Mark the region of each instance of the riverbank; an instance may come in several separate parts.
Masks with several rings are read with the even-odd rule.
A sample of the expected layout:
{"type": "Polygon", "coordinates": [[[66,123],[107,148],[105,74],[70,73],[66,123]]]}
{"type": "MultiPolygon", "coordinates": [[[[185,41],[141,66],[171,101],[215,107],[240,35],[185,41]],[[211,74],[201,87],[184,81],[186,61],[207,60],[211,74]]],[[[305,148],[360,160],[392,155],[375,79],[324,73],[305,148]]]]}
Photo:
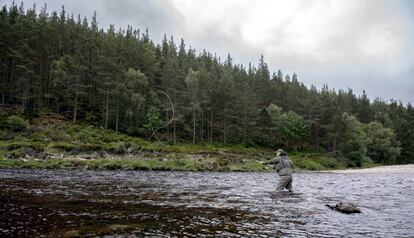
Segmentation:
{"type": "MultiPolygon", "coordinates": [[[[175,158],[147,158],[134,155],[126,155],[107,158],[101,158],[93,159],[79,155],[71,155],[66,157],[43,159],[30,158],[4,159],[0,159],[0,169],[66,169],[99,170],[148,170],[171,171],[188,171],[243,172],[270,172],[275,170],[269,166],[265,166],[260,162],[267,161],[266,157],[258,160],[229,157],[211,157],[208,155],[185,154],[187,155],[181,155],[175,158]]],[[[317,154],[315,158],[303,158],[308,154],[292,155],[291,157],[295,165],[294,172],[307,171],[313,171],[317,172],[324,171],[331,171],[337,166],[344,166],[339,162],[331,162],[336,159],[317,154]],[[333,167],[326,167],[319,162],[325,163],[333,167]]]]}
{"type": "MultiPolygon", "coordinates": [[[[15,116],[10,116],[2,120],[0,124],[0,168],[68,169],[121,170],[163,170],[186,171],[271,171],[272,168],[264,166],[261,162],[274,158],[274,150],[258,147],[247,147],[240,145],[227,145],[215,143],[193,144],[181,142],[176,144],[172,144],[150,141],[137,137],[130,136],[101,128],[80,124],[74,124],[59,115],[52,114],[33,119],[29,122],[15,116]]],[[[317,171],[322,170],[343,169],[348,168],[347,160],[340,159],[321,153],[290,152],[289,156],[295,164],[295,170],[317,171]]]]}
{"type": "MultiPolygon", "coordinates": [[[[183,153],[158,155],[158,157],[145,156],[141,154],[123,155],[106,155],[110,157],[99,157],[99,153],[95,152],[92,154],[81,154],[75,155],[61,154],[59,158],[55,156],[41,159],[37,158],[26,158],[0,159],[0,169],[64,169],[101,170],[149,170],[172,171],[215,171],[238,172],[267,172],[275,170],[272,167],[263,165],[262,162],[271,158],[264,157],[256,159],[250,159],[239,155],[217,154],[210,154],[206,153],[200,154],[187,154],[183,153]]],[[[341,166],[340,162],[336,162],[335,158],[326,157],[316,154],[305,154],[301,153],[290,156],[295,165],[295,171],[322,171],[330,169],[335,169],[336,166],[341,166]]]]}

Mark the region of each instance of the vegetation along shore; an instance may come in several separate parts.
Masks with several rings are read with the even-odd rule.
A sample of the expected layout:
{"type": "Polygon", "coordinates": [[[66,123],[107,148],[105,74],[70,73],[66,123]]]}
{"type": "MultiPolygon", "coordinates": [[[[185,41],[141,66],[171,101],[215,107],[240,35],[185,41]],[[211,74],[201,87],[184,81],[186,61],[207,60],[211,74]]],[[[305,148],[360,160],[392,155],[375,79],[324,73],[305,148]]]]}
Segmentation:
{"type": "MultiPolygon", "coordinates": [[[[272,171],[271,167],[264,166],[261,162],[265,161],[274,157],[274,151],[268,148],[254,147],[248,148],[239,145],[205,144],[180,143],[175,145],[167,145],[157,141],[151,142],[141,138],[130,136],[112,131],[83,124],[75,124],[56,114],[48,114],[29,122],[15,115],[7,117],[2,123],[0,146],[0,168],[69,169],[122,170],[167,170],[190,171],[272,171]]],[[[290,156],[296,165],[295,171],[308,170],[317,171],[321,170],[344,169],[349,167],[350,160],[334,158],[331,154],[310,152],[292,152],[290,156]]],[[[368,164],[364,166],[373,166],[373,164],[368,164]]]]}

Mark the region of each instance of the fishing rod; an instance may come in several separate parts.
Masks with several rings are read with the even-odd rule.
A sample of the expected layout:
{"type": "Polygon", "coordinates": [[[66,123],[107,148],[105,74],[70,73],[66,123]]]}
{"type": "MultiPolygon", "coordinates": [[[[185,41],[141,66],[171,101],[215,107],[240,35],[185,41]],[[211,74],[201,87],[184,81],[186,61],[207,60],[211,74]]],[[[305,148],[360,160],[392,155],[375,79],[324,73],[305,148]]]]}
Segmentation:
{"type": "Polygon", "coordinates": [[[151,124],[152,133],[150,137],[150,140],[153,137],[155,137],[159,142],[163,144],[161,140],[160,140],[156,134],[157,131],[165,127],[166,127],[172,123],[174,119],[175,115],[175,109],[172,101],[169,95],[165,92],[161,90],[159,90],[157,91],[165,95],[168,99],[170,103],[172,110],[172,116],[171,118],[166,124],[154,129],[151,124]]]}

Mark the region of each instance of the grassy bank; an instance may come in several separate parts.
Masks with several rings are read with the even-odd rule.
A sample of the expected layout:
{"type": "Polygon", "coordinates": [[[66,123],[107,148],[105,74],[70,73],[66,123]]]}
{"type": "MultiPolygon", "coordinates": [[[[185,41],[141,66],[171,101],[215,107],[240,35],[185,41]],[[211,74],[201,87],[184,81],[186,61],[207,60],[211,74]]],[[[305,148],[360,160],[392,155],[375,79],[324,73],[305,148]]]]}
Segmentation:
{"type": "Polygon", "coordinates": [[[0,168],[24,168],[47,169],[81,169],[104,170],[163,170],[186,171],[261,171],[266,170],[260,163],[253,161],[248,161],[240,163],[232,162],[224,164],[223,165],[219,159],[170,159],[166,160],[156,159],[101,159],[85,160],[66,158],[60,159],[38,160],[27,160],[27,161],[12,159],[0,159],[0,168]]]}
{"type": "MultiPolygon", "coordinates": [[[[73,124],[55,115],[46,115],[28,122],[14,116],[5,117],[0,120],[0,168],[21,168],[60,169],[133,170],[168,170],[191,171],[268,171],[272,170],[259,162],[271,159],[274,155],[272,150],[261,148],[247,148],[235,145],[205,144],[185,144],[167,145],[157,142],[150,142],[141,138],[129,136],[112,131],[85,125],[73,124]]],[[[295,165],[295,170],[319,170],[342,169],[347,167],[347,162],[319,153],[293,153],[289,154],[295,165]]]]}
{"type": "MultiPolygon", "coordinates": [[[[0,168],[20,169],[24,168],[39,169],[79,169],[102,170],[160,170],[183,171],[238,171],[247,172],[272,171],[272,168],[264,166],[257,161],[248,159],[240,161],[228,160],[220,158],[206,158],[190,159],[186,158],[178,159],[159,159],[153,158],[149,159],[133,158],[123,158],[109,159],[105,158],[97,159],[85,159],[69,157],[67,158],[40,159],[0,159],[0,168]]],[[[303,160],[298,158],[293,160],[296,167],[294,171],[315,171],[335,169],[342,169],[347,168],[339,164],[331,167],[324,166],[316,161],[322,161],[324,164],[325,159],[318,158],[317,160],[307,159],[303,160]]]]}

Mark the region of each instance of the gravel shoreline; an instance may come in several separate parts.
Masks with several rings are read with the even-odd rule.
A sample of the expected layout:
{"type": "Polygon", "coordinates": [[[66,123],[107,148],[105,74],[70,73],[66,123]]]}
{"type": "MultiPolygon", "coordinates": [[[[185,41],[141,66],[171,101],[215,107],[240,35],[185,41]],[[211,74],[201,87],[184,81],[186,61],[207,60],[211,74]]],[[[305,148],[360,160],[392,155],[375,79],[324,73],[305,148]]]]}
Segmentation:
{"type": "Polygon", "coordinates": [[[333,170],[328,172],[335,173],[347,174],[351,173],[360,174],[365,173],[384,174],[388,174],[409,173],[413,173],[414,175],[414,164],[408,164],[406,165],[400,165],[384,166],[380,166],[371,168],[357,169],[336,170],[333,170]]]}

